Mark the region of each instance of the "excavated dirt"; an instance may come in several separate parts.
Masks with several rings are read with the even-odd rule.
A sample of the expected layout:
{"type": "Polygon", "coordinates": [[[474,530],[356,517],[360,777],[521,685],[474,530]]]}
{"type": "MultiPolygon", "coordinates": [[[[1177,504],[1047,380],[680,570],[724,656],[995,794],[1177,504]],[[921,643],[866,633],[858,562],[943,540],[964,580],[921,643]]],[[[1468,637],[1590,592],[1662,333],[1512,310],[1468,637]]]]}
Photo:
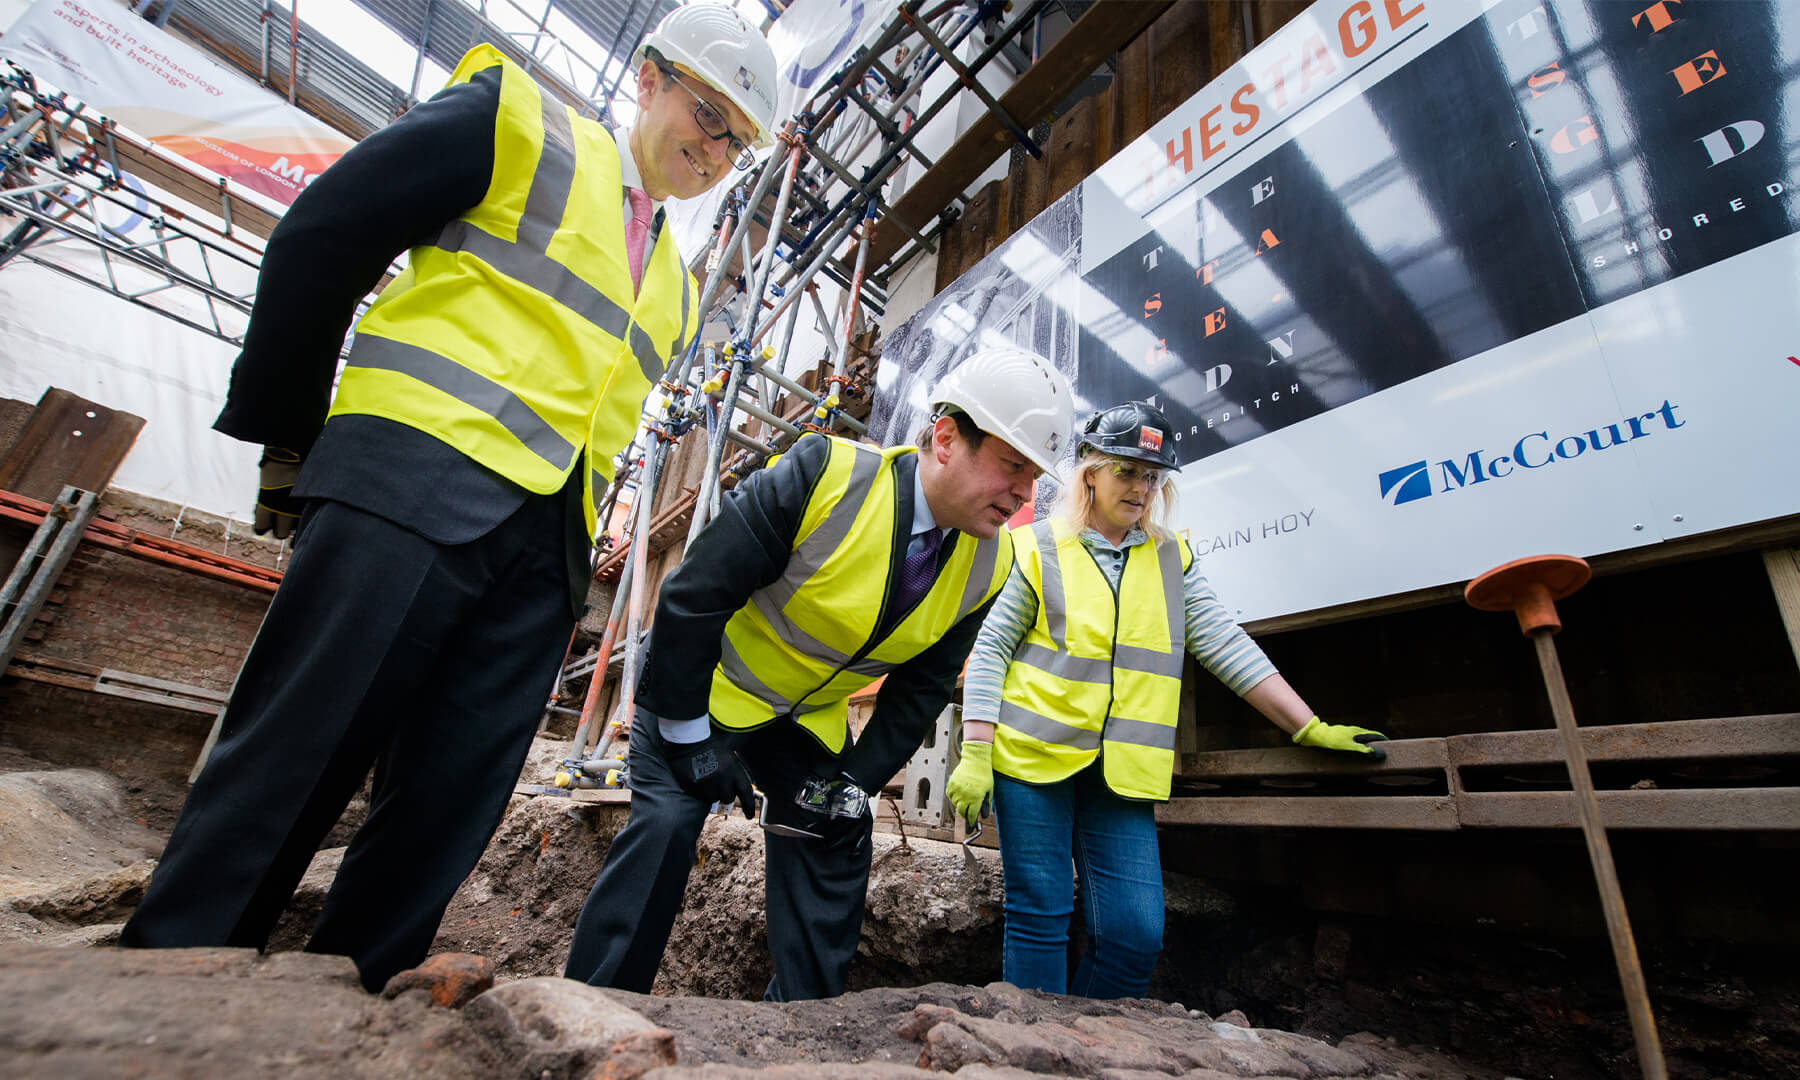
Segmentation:
{"type": "Polygon", "coordinates": [[[429,978],[391,998],[362,993],[349,962],[341,958],[233,949],[136,951],[0,945],[0,1044],[13,1076],[233,1077],[255,1072],[307,1078],[422,1076],[449,1078],[652,1080],[804,1080],[929,1078],[951,1073],[964,1080],[1031,1080],[1040,1076],[1119,1080],[1378,1077],[1411,1080],[1499,1080],[1501,1074],[1422,1048],[1404,1048],[1362,1032],[1336,1044],[1152,1001],[1088,1001],[1025,992],[1002,983],[979,988],[942,983],[856,992],[828,1001],[777,1004],[623,994],[552,977],[500,983],[465,977],[478,966],[459,962],[455,985],[429,978]]]}
{"type": "MultiPolygon", "coordinates": [[[[1045,1074],[1131,1080],[1167,1075],[1499,1077],[1484,1061],[1523,1077],[1626,1077],[1638,1074],[1602,940],[1570,953],[1497,934],[1414,930],[1402,942],[1391,926],[1297,917],[1297,908],[1219,890],[1200,879],[1166,871],[1170,935],[1151,993],[1193,1007],[1055,999],[999,985],[1002,885],[996,852],[878,832],[865,929],[849,995],[830,1003],[757,1003],[768,976],[759,832],[739,817],[706,822],[690,887],[652,997],[613,996],[639,1023],[671,1030],[669,1047],[635,1041],[630,1052],[582,1043],[589,989],[558,978],[572,923],[627,812],[624,805],[516,795],[493,842],[449,908],[433,952],[486,956],[501,987],[535,988],[515,1023],[492,1010],[473,1025],[409,992],[390,1002],[360,993],[339,961],[299,953],[344,849],[321,850],[262,959],[241,950],[126,952],[107,947],[141,895],[172,818],[146,809],[178,805],[177,788],[90,769],[57,767],[0,749],[0,1055],[6,1076],[214,1076],[274,1065],[282,1075],[609,1076],[623,1080],[660,1066],[659,1080],[696,1076],[918,1076],[917,1065],[978,1080],[1045,1074]],[[1255,1044],[1212,1023],[1210,1016],[1243,1018],[1260,1023],[1255,1044]],[[919,1029],[918,1007],[950,1009],[919,1029]],[[1221,1040],[1231,1044],[1195,1055],[1179,1048],[1221,1040]]],[[[1715,950],[1697,958],[1645,952],[1673,1077],[1772,1077],[1800,1070],[1800,984],[1780,956],[1715,950]]],[[[539,739],[521,781],[548,783],[563,740],[539,739]]],[[[360,799],[327,843],[342,844],[364,813],[360,799]]]]}

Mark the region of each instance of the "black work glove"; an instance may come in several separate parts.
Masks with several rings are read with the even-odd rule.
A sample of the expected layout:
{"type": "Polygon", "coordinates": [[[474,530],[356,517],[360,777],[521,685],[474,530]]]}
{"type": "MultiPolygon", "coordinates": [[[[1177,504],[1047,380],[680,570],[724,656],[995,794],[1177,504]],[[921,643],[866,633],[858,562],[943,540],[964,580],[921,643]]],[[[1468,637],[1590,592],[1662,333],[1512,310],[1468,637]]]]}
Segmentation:
{"type": "Polygon", "coordinates": [[[720,743],[715,736],[709,735],[706,739],[690,743],[664,742],[664,755],[681,789],[704,802],[728,804],[735,800],[748,819],[755,820],[755,805],[752,781],[747,771],[734,753],[720,743]]]}
{"type": "Polygon", "coordinates": [[[292,490],[299,473],[303,457],[299,454],[280,447],[266,446],[259,462],[259,487],[253,515],[253,531],[258,535],[272,534],[278,540],[286,539],[296,530],[304,501],[296,498],[292,490]]]}

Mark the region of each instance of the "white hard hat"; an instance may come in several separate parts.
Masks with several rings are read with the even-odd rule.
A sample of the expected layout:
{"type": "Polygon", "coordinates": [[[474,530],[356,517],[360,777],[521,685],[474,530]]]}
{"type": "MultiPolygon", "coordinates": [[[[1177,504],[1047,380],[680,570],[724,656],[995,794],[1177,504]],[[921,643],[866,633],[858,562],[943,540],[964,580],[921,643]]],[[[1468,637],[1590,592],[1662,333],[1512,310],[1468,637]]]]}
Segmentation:
{"type": "Polygon", "coordinates": [[[736,105],[755,126],[754,146],[759,149],[771,146],[776,118],[776,88],[777,66],[773,51],[762,34],[734,9],[715,3],[694,3],[676,7],[644,38],[633,58],[640,65],[647,50],[653,49],[668,61],[682,65],[736,105]]]}
{"type": "Polygon", "coordinates": [[[967,414],[983,432],[1003,440],[1052,478],[1060,481],[1056,462],[1069,440],[1073,425],[1072,392],[1065,377],[1045,358],[1033,352],[1010,346],[983,348],[940,379],[931,397],[934,414],[951,407],[967,414]]]}

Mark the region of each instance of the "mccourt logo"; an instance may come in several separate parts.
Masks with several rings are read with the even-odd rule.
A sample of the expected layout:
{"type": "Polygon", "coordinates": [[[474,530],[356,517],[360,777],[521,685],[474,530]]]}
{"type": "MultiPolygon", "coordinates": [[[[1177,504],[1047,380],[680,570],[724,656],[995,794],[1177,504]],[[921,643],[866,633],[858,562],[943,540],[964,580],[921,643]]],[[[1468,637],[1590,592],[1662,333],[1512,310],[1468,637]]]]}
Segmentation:
{"type": "Polygon", "coordinates": [[[1687,425],[1675,417],[1677,407],[1666,399],[1657,410],[1553,440],[1547,431],[1524,434],[1503,455],[1480,449],[1468,451],[1464,456],[1431,462],[1428,458],[1379,473],[1380,497],[1395,506],[1514,475],[1515,469],[1534,470],[1561,462],[1573,461],[1591,450],[1596,453],[1666,430],[1671,431],[1687,425]],[[1438,486],[1433,487],[1434,466],[1438,486]]]}

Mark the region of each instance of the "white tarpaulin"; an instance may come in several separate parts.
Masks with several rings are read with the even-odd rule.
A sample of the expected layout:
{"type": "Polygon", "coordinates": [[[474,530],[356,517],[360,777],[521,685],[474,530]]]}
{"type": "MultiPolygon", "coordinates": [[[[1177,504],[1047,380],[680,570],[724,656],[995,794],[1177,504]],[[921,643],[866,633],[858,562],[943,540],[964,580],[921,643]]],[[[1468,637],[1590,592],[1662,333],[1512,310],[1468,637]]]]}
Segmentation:
{"type": "Polygon", "coordinates": [[[243,520],[250,520],[259,448],[210,431],[210,423],[222,405],[235,347],[42,268],[14,260],[0,275],[0,395],[35,403],[49,387],[59,387],[106,406],[142,415],[148,422],[112,482],[116,487],[243,520]]]}

